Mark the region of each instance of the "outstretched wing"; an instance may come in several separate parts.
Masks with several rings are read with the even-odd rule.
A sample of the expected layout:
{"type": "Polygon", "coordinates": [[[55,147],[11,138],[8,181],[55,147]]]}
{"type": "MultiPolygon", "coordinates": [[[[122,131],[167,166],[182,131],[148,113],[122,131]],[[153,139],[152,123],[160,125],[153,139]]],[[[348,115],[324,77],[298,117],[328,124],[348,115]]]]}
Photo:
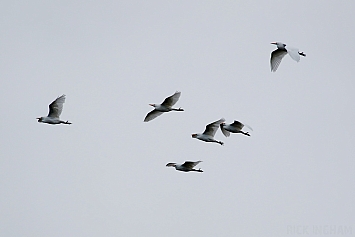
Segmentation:
{"type": "Polygon", "coordinates": [[[205,130],[203,134],[208,135],[214,137],[215,134],[219,127],[221,123],[225,122],[225,120],[226,119],[222,118],[221,119],[212,123],[207,125],[205,130]]]}
{"type": "Polygon", "coordinates": [[[242,129],[244,126],[241,122],[237,121],[235,121],[230,125],[232,126],[239,130],[239,131],[242,130],[242,129]]]}
{"type": "Polygon", "coordinates": [[[285,49],[279,49],[279,48],[275,50],[271,53],[270,63],[271,69],[271,71],[275,72],[279,66],[281,62],[283,57],[287,54],[287,50],[285,49]]]}
{"type": "Polygon", "coordinates": [[[221,130],[225,137],[229,137],[230,136],[230,132],[225,129],[224,128],[223,124],[220,124],[220,126],[221,130]]]}
{"type": "Polygon", "coordinates": [[[189,169],[191,169],[195,167],[195,166],[201,162],[203,161],[195,161],[197,162],[190,161],[186,161],[181,165],[189,169]]]}
{"type": "Polygon", "coordinates": [[[299,50],[296,48],[292,48],[288,47],[287,50],[288,53],[292,59],[298,62],[300,61],[300,59],[299,50]]]}
{"type": "Polygon", "coordinates": [[[245,124],[243,125],[251,131],[253,131],[253,128],[247,124],[245,124]]]}
{"type": "Polygon", "coordinates": [[[59,97],[55,100],[49,105],[49,112],[48,117],[57,118],[61,115],[63,107],[63,105],[65,101],[65,96],[63,93],[63,95],[59,97]]]}
{"type": "Polygon", "coordinates": [[[153,110],[147,114],[144,120],[144,122],[146,122],[150,121],[159,116],[164,112],[162,112],[158,111],[154,109],[155,110],[153,110]]]}
{"type": "Polygon", "coordinates": [[[178,101],[181,94],[181,92],[178,92],[178,91],[173,94],[173,95],[166,98],[161,105],[165,106],[166,107],[171,107],[176,104],[177,100],[178,101]]]}

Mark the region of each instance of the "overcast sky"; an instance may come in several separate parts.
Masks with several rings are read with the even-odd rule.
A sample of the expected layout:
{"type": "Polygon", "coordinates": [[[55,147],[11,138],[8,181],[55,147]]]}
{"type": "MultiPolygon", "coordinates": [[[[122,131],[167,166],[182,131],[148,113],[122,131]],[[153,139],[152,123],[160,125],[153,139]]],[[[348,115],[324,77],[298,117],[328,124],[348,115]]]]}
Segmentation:
{"type": "Polygon", "coordinates": [[[224,237],[237,236],[262,237],[289,236],[322,236],[331,226],[338,229],[327,236],[355,236],[355,124],[355,68],[354,64],[355,46],[355,1],[304,1],[140,1],[4,1],[0,8],[0,75],[1,141],[0,158],[0,235],[8,237],[119,236],[224,237]],[[203,132],[206,125],[223,117],[229,123],[238,120],[254,128],[251,137],[235,134],[226,139],[219,130],[215,139],[225,141],[225,146],[192,139],[190,134],[203,132]],[[269,42],[280,41],[307,53],[298,64],[286,55],[276,73],[270,73],[269,56],[276,47],[269,42]],[[151,108],[148,103],[160,103],[177,90],[182,92],[177,105],[186,111],[167,113],[147,123],[142,121],[151,108]],[[48,115],[48,105],[61,94],[67,95],[61,119],[71,121],[72,125],[51,125],[38,123],[35,118],[48,115]],[[168,162],[182,163],[186,160],[204,161],[197,166],[205,172],[184,173],[165,166],[168,162]],[[347,233],[341,233],[338,228],[347,228],[347,233]]]}

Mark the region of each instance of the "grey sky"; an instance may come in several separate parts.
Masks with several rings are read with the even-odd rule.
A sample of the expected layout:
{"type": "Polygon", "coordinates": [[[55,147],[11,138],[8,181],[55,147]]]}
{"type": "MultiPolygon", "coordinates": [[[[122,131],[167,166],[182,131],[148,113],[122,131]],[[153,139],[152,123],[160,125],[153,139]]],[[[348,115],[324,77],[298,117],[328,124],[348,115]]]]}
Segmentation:
{"type": "MultiPolygon", "coordinates": [[[[355,178],[354,174],[355,134],[354,58],[355,52],[355,1],[88,1],[3,1],[0,10],[1,79],[0,96],[1,115],[0,186],[0,236],[201,236],[295,236],[301,233],[289,231],[289,226],[352,226],[351,236],[355,235],[355,178]],[[191,134],[203,132],[205,125],[223,117],[228,123],[237,120],[254,127],[251,137],[235,134],[226,139],[219,130],[215,139],[224,141],[225,145],[205,143],[191,138],[191,134]],[[281,41],[308,54],[298,64],[286,55],[277,72],[270,73],[269,56],[275,48],[272,41],[281,41]],[[143,119],[151,109],[148,103],[159,103],[177,90],[183,92],[176,106],[184,108],[185,112],[170,112],[144,124],[143,119]],[[47,115],[49,103],[64,93],[67,98],[61,118],[73,122],[71,126],[39,124],[34,118],[47,115]],[[183,173],[164,166],[169,162],[181,163],[186,160],[204,160],[198,165],[205,173],[183,173]]],[[[302,235],[313,236],[317,234],[310,230],[302,235]]]]}

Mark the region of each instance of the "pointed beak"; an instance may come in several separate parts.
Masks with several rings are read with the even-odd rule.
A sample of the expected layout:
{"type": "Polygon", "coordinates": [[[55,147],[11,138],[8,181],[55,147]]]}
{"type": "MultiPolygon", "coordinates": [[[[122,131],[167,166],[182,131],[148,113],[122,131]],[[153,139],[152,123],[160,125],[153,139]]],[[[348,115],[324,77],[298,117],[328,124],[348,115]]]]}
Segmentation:
{"type": "Polygon", "coordinates": [[[269,43],[271,44],[275,44],[276,45],[278,43],[274,42],[269,43]]]}
{"type": "Polygon", "coordinates": [[[149,105],[154,107],[154,104],[149,104],[149,105]]]}

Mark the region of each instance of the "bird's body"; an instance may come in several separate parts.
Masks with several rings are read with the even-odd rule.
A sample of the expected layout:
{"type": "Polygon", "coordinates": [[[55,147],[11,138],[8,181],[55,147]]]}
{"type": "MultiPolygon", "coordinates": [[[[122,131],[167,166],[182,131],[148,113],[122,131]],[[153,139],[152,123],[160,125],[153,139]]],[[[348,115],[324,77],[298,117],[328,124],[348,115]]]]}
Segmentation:
{"type": "Polygon", "coordinates": [[[230,133],[241,133],[247,136],[249,136],[251,135],[247,132],[242,131],[242,130],[244,126],[245,125],[238,121],[235,121],[231,124],[225,124],[224,122],[220,124],[220,127],[223,134],[227,137],[231,136],[230,135],[230,133]]]}
{"type": "Polygon", "coordinates": [[[42,118],[38,118],[38,122],[46,123],[54,125],[55,124],[62,124],[60,123],[67,124],[71,124],[68,121],[64,122],[66,121],[62,121],[58,118],[46,117],[40,117],[42,118]]]}
{"type": "Polygon", "coordinates": [[[169,97],[168,97],[164,100],[162,104],[149,104],[149,105],[154,107],[154,110],[153,110],[147,114],[144,120],[144,122],[147,122],[159,116],[163,113],[165,112],[176,111],[185,111],[181,108],[172,108],[172,107],[178,100],[181,94],[181,92],[174,92],[176,93],[169,97]]]}
{"type": "Polygon", "coordinates": [[[57,124],[72,124],[69,122],[60,120],[60,116],[62,112],[63,108],[63,105],[65,101],[65,95],[61,95],[63,96],[60,96],[49,105],[49,113],[47,117],[43,117],[35,118],[40,122],[54,125],[57,124]]]}
{"type": "Polygon", "coordinates": [[[214,139],[214,136],[220,125],[222,123],[226,120],[222,118],[222,119],[219,120],[207,125],[205,131],[201,134],[192,134],[192,138],[196,138],[203,141],[208,142],[213,142],[218,143],[221,145],[225,144],[221,141],[218,141],[214,139]]]}
{"type": "Polygon", "coordinates": [[[298,62],[300,61],[300,55],[305,57],[306,56],[303,52],[299,52],[299,50],[294,48],[286,48],[286,44],[284,44],[280,42],[274,42],[270,44],[275,44],[277,47],[277,49],[272,52],[271,55],[270,61],[271,71],[274,72],[276,71],[279,66],[281,62],[283,57],[287,54],[289,54],[292,59],[298,62]]]}
{"type": "Polygon", "coordinates": [[[200,169],[194,169],[194,167],[202,161],[195,161],[197,162],[189,161],[185,161],[186,162],[182,164],[170,163],[169,163],[165,166],[170,167],[175,167],[176,170],[186,172],[193,171],[200,172],[204,172],[200,169]]]}

